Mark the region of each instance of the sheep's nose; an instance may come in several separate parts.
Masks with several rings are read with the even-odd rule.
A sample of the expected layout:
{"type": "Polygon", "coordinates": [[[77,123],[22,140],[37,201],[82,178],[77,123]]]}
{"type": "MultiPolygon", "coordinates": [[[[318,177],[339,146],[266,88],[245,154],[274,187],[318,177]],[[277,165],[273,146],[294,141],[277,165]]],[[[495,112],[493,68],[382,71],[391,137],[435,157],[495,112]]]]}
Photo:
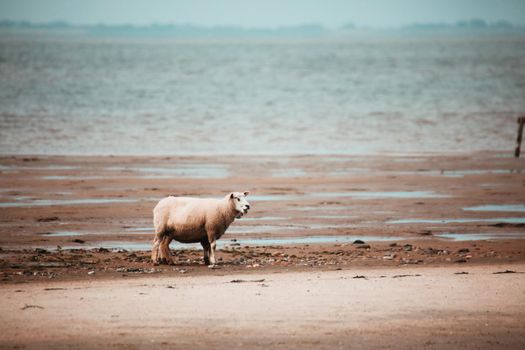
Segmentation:
{"type": "Polygon", "coordinates": [[[250,205],[245,205],[246,209],[250,209],[250,205]]]}

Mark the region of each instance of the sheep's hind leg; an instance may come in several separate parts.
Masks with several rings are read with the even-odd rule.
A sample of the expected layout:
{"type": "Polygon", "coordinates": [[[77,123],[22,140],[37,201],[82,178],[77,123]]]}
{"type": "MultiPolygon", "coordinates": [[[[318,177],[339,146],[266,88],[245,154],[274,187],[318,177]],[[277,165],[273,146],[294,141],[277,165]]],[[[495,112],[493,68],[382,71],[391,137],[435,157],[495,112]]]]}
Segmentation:
{"type": "Polygon", "coordinates": [[[160,245],[160,258],[159,262],[164,264],[173,265],[173,261],[171,257],[171,253],[169,247],[170,242],[171,244],[172,238],[168,235],[164,235],[161,240],[160,245]]]}
{"type": "Polygon", "coordinates": [[[210,245],[207,239],[203,239],[201,242],[202,248],[203,246],[204,257],[204,261],[205,265],[210,265],[210,257],[209,259],[210,253],[210,245]]]}
{"type": "Polygon", "coordinates": [[[152,248],[151,259],[154,264],[160,264],[161,262],[162,254],[161,247],[163,240],[167,233],[166,228],[159,216],[155,212],[153,222],[155,229],[155,236],[153,241],[152,248]]]}
{"type": "Polygon", "coordinates": [[[151,259],[154,264],[159,264],[160,262],[160,246],[162,238],[163,237],[158,237],[160,236],[156,234],[154,239],[153,241],[152,248],[151,259]]]}

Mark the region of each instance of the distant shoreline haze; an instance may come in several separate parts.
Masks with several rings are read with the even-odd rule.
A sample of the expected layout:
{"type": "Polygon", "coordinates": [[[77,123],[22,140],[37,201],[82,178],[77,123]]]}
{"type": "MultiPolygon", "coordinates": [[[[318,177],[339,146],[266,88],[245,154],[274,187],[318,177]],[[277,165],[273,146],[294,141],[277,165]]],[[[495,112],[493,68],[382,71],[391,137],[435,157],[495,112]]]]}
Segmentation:
{"type": "Polygon", "coordinates": [[[481,19],[472,19],[470,20],[462,20],[455,23],[415,23],[405,26],[389,28],[368,28],[349,23],[337,28],[329,28],[317,23],[311,23],[295,26],[277,27],[273,28],[267,27],[213,26],[203,26],[188,24],[166,24],[156,23],[148,25],[116,24],[77,25],[62,21],[39,23],[24,21],[14,21],[6,20],[0,21],[0,30],[24,31],[31,30],[47,31],[51,34],[55,31],[63,32],[70,30],[80,34],[97,36],[101,35],[132,36],[141,36],[196,37],[254,37],[277,36],[318,36],[349,33],[356,31],[362,31],[381,32],[385,31],[398,32],[412,31],[427,32],[453,31],[462,32],[525,32],[525,26],[517,26],[507,21],[488,22],[481,19]]]}

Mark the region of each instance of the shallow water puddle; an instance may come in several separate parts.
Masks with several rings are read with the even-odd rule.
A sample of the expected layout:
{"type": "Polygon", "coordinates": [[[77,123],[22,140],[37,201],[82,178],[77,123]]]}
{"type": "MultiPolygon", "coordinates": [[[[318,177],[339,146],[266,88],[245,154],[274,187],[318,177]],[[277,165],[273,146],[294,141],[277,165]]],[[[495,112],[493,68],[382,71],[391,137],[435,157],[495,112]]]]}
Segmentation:
{"type": "Polygon", "coordinates": [[[308,218],[312,218],[317,219],[317,218],[322,219],[345,219],[352,218],[356,218],[359,216],[353,215],[311,215],[313,216],[308,216],[308,218]]]}
{"type": "Polygon", "coordinates": [[[463,177],[466,175],[470,175],[493,174],[505,174],[522,173],[522,169],[471,169],[467,170],[445,170],[441,171],[441,175],[455,177],[463,177]]]}
{"type": "Polygon", "coordinates": [[[518,224],[525,223],[525,217],[513,217],[511,218],[497,218],[481,219],[471,218],[449,219],[407,219],[391,220],[384,222],[387,224],[399,224],[426,223],[437,224],[460,223],[488,222],[503,223],[507,223],[518,224]]]}
{"type": "MultiPolygon", "coordinates": [[[[247,225],[243,226],[232,226],[228,228],[227,233],[259,233],[272,232],[289,229],[292,230],[302,229],[306,229],[308,227],[302,226],[303,227],[297,226],[284,226],[270,225],[266,225],[252,226],[247,225]]],[[[126,231],[138,234],[141,234],[145,232],[154,232],[154,227],[138,227],[136,228],[127,228],[126,231]]]]}
{"type": "Polygon", "coordinates": [[[294,237],[272,238],[248,239],[237,239],[237,243],[244,245],[279,245],[302,244],[313,244],[336,243],[352,243],[356,240],[361,240],[367,242],[383,242],[407,239],[407,237],[379,236],[307,236],[305,237],[294,237]]]}
{"type": "MultiPolygon", "coordinates": [[[[330,229],[350,227],[352,225],[346,224],[317,224],[296,225],[285,225],[281,226],[277,225],[243,225],[231,226],[226,233],[239,234],[262,233],[266,233],[283,231],[298,230],[323,229],[330,229]]],[[[101,233],[91,232],[65,231],[61,231],[45,234],[48,236],[71,236],[104,234],[109,235],[118,234],[114,232],[109,233],[105,232],[101,233]]],[[[149,234],[153,235],[155,231],[153,227],[128,227],[124,229],[127,234],[136,234],[140,235],[145,234],[149,234]]]]}
{"type": "Polygon", "coordinates": [[[466,175],[489,174],[506,174],[521,173],[522,169],[511,169],[465,170],[433,170],[429,169],[407,170],[377,169],[350,167],[343,167],[345,168],[333,169],[329,171],[315,170],[307,171],[296,168],[292,168],[273,171],[271,176],[278,177],[303,177],[309,175],[320,176],[318,175],[337,176],[362,175],[364,174],[379,175],[410,175],[436,176],[455,177],[463,177],[466,175]]]}
{"type": "Polygon", "coordinates": [[[132,232],[154,232],[154,228],[152,227],[128,227],[130,228],[126,228],[125,231],[132,232]]]}
{"type": "Polygon", "coordinates": [[[398,199],[407,198],[445,198],[450,196],[438,194],[432,191],[380,191],[376,192],[368,191],[353,191],[351,192],[318,192],[312,193],[313,196],[320,197],[330,197],[337,198],[346,197],[360,199],[377,199],[400,198],[398,199]]]}
{"type": "Polygon", "coordinates": [[[435,176],[454,177],[461,178],[467,175],[497,174],[507,174],[520,173],[523,171],[520,169],[490,169],[482,170],[478,169],[460,170],[435,170],[419,169],[421,170],[407,171],[394,171],[393,174],[404,175],[416,175],[435,176]]]}
{"type": "Polygon", "coordinates": [[[525,205],[521,204],[516,204],[518,205],[483,205],[463,208],[463,210],[468,211],[490,211],[517,212],[525,212],[525,205]]]}
{"type": "Polygon", "coordinates": [[[304,170],[297,168],[290,168],[286,169],[281,169],[273,171],[272,170],[271,176],[274,177],[304,177],[306,174],[304,170]]]}
{"type": "Polygon", "coordinates": [[[344,206],[329,206],[325,204],[324,203],[322,207],[318,206],[314,206],[296,207],[292,207],[286,210],[292,211],[294,210],[301,211],[327,211],[342,210],[346,210],[350,207],[344,206]]]}
{"type": "Polygon", "coordinates": [[[170,177],[182,177],[205,178],[225,178],[229,176],[229,172],[226,166],[218,164],[175,164],[174,166],[169,168],[163,167],[108,167],[107,170],[116,171],[130,171],[145,174],[143,177],[161,178],[170,177]]]}
{"type": "Polygon", "coordinates": [[[56,175],[52,176],[41,176],[40,179],[47,180],[84,180],[103,179],[108,178],[108,176],[93,176],[73,175],[56,175]]]}
{"type": "MultiPolygon", "coordinates": [[[[224,239],[217,242],[218,248],[228,248],[234,246],[263,246],[286,245],[319,244],[333,244],[352,243],[356,240],[361,240],[366,243],[375,242],[384,242],[428,239],[432,238],[391,236],[339,236],[313,236],[291,237],[263,238],[239,238],[230,240],[224,239]]],[[[458,241],[492,240],[501,239],[525,239],[525,232],[519,233],[489,233],[469,234],[451,233],[435,234],[434,238],[450,239],[458,241]]],[[[84,248],[97,248],[101,247],[111,249],[140,250],[151,250],[151,242],[138,242],[106,241],[108,242],[88,243],[81,246],[84,248]]],[[[188,249],[203,249],[199,243],[185,244],[174,241],[170,245],[171,249],[181,250],[188,249]]],[[[63,246],[62,249],[78,249],[78,246],[63,246]]]]}
{"type": "Polygon", "coordinates": [[[243,226],[232,226],[228,228],[227,233],[245,234],[248,233],[262,233],[282,231],[293,230],[308,229],[308,226],[292,225],[283,226],[273,225],[266,225],[250,226],[247,225],[243,226]]]}
{"type": "Polygon", "coordinates": [[[0,171],[4,171],[8,172],[12,171],[29,170],[71,170],[78,169],[80,168],[76,166],[62,165],[57,165],[49,164],[51,165],[43,166],[34,166],[12,165],[0,165],[0,171]]]}
{"type": "Polygon", "coordinates": [[[476,234],[468,233],[464,234],[454,233],[448,233],[438,234],[434,237],[449,239],[456,241],[466,241],[487,240],[510,239],[525,239],[525,232],[517,232],[515,233],[474,233],[476,234]]]}
{"type": "Polygon", "coordinates": [[[318,198],[343,198],[366,199],[384,199],[395,198],[399,199],[408,198],[446,198],[451,196],[439,194],[432,191],[348,191],[346,192],[314,192],[301,195],[293,194],[254,195],[250,196],[251,199],[255,201],[273,201],[296,200],[304,199],[309,197],[318,198]]]}
{"type": "Polygon", "coordinates": [[[304,199],[306,195],[288,194],[270,194],[266,195],[249,195],[249,199],[255,201],[278,201],[293,200],[297,200],[304,199]]]}
{"type": "Polygon", "coordinates": [[[283,217],[271,216],[267,216],[265,217],[244,217],[240,220],[245,221],[268,221],[281,220],[285,220],[290,218],[288,217],[283,217]]]}
{"type": "Polygon", "coordinates": [[[84,204],[98,204],[121,203],[126,203],[139,201],[137,199],[119,198],[85,198],[83,199],[38,199],[29,201],[11,202],[0,202],[0,207],[22,207],[45,206],[75,205],[84,204]]]}
{"type": "MultiPolygon", "coordinates": [[[[271,245],[314,244],[345,243],[352,243],[356,240],[362,240],[366,242],[384,242],[410,239],[410,237],[396,237],[390,236],[386,237],[378,236],[304,236],[302,237],[263,238],[257,239],[236,239],[235,241],[223,240],[217,241],[217,247],[223,248],[235,245],[267,246],[271,245]]],[[[94,244],[86,244],[82,246],[88,248],[101,247],[113,249],[140,250],[151,250],[151,243],[109,241],[107,242],[101,242],[94,244]]],[[[185,244],[174,241],[170,244],[170,248],[179,250],[182,249],[203,249],[199,243],[185,244]]],[[[78,249],[78,246],[67,246],[62,249],[78,249]]]]}
{"type": "MultiPolygon", "coordinates": [[[[349,227],[348,224],[310,224],[306,225],[287,225],[283,226],[275,225],[252,225],[232,226],[228,228],[227,233],[243,234],[254,233],[265,233],[282,231],[297,230],[322,229],[329,229],[345,227],[349,227]]],[[[130,233],[138,234],[142,234],[146,232],[151,232],[152,234],[155,230],[151,227],[137,227],[135,228],[127,228],[126,231],[130,233]]]]}
{"type": "MultiPolygon", "coordinates": [[[[375,169],[350,167],[344,167],[346,168],[334,169],[326,172],[320,171],[312,171],[310,174],[315,175],[342,176],[367,174],[380,175],[412,175],[435,176],[454,177],[461,178],[470,175],[497,174],[520,174],[525,172],[523,169],[477,169],[455,170],[418,169],[414,170],[375,169]]],[[[271,176],[280,177],[303,177],[309,174],[308,173],[301,169],[293,168],[273,171],[271,176]]]]}
{"type": "Polygon", "coordinates": [[[53,237],[61,237],[78,236],[85,234],[83,233],[71,231],[58,231],[56,232],[47,233],[43,234],[46,236],[53,237]]]}

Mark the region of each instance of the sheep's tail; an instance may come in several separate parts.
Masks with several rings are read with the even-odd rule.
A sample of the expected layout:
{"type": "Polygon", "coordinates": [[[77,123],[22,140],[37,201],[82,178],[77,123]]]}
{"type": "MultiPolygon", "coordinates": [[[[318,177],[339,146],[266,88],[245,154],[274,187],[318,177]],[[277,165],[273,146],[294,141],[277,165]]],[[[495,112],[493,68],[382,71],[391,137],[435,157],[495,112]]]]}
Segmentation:
{"type": "Polygon", "coordinates": [[[166,232],[164,225],[163,225],[160,223],[154,222],[155,232],[155,234],[158,239],[162,239],[164,236],[166,232]]]}
{"type": "Polygon", "coordinates": [[[158,216],[160,215],[156,215],[155,210],[153,211],[154,217],[153,221],[155,233],[157,239],[161,239],[164,237],[165,233],[165,226],[161,217],[158,216]]]}

